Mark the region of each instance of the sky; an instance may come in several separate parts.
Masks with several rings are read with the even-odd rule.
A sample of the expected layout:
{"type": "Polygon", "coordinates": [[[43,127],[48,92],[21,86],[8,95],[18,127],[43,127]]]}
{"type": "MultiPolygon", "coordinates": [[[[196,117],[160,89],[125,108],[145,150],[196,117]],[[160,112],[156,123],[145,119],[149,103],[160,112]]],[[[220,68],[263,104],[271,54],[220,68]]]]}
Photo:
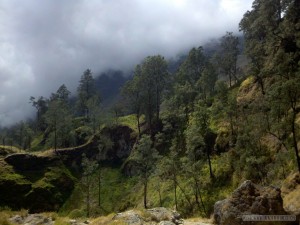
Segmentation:
{"type": "Polygon", "coordinates": [[[80,77],[85,69],[90,68],[95,75],[108,69],[125,70],[130,70],[146,56],[160,54],[168,58],[173,57],[182,52],[201,45],[212,38],[217,38],[223,35],[228,31],[238,32],[238,24],[245,12],[251,9],[252,0],[42,0],[0,0],[0,126],[7,126],[29,117],[33,114],[34,109],[29,103],[30,96],[48,96],[57,90],[60,85],[65,84],[74,94],[80,77]]]}

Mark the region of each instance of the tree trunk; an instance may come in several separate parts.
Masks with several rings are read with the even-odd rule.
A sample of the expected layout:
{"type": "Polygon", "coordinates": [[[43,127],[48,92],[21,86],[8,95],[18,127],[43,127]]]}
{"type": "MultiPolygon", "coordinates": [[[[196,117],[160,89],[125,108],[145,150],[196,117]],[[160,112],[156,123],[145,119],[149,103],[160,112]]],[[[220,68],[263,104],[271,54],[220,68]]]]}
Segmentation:
{"type": "Polygon", "coordinates": [[[200,199],[204,214],[207,216],[208,216],[204,203],[202,197],[198,183],[196,179],[195,178],[196,186],[196,191],[199,195],[200,199]]]}
{"type": "Polygon", "coordinates": [[[206,150],[208,162],[210,174],[210,178],[213,179],[214,177],[214,175],[212,169],[210,156],[208,147],[206,147],[206,150]]]}
{"type": "Polygon", "coordinates": [[[140,116],[138,112],[136,116],[137,118],[138,132],[138,136],[139,138],[141,134],[140,125],[140,116]]]}
{"type": "Polygon", "coordinates": [[[298,168],[299,173],[300,171],[300,163],[299,150],[297,145],[296,128],[295,124],[297,112],[296,113],[296,109],[297,108],[293,107],[293,113],[292,128],[293,144],[296,157],[298,168]]]}
{"type": "Polygon", "coordinates": [[[178,211],[178,207],[177,196],[177,186],[176,177],[174,176],[173,180],[174,184],[173,182],[174,188],[174,195],[175,207],[176,211],[178,211]]]}
{"type": "Polygon", "coordinates": [[[262,94],[265,95],[265,92],[264,85],[262,77],[258,76],[256,77],[261,89],[262,94]]]}
{"type": "Polygon", "coordinates": [[[148,110],[149,124],[150,134],[151,138],[153,138],[152,123],[152,110],[151,101],[151,97],[150,93],[148,93],[149,97],[148,95],[148,110]]]}
{"type": "Polygon", "coordinates": [[[198,187],[197,188],[197,183],[195,179],[195,188],[194,192],[195,196],[195,200],[199,210],[201,210],[200,202],[199,201],[198,197],[198,193],[197,189],[198,187]]]}
{"type": "Polygon", "coordinates": [[[162,207],[162,202],[161,193],[161,189],[159,185],[158,191],[160,204],[160,207],[162,207]]]}
{"type": "Polygon", "coordinates": [[[98,181],[98,205],[100,208],[101,204],[101,166],[99,166],[98,181]]]}
{"type": "Polygon", "coordinates": [[[91,216],[90,215],[90,185],[89,183],[87,189],[87,194],[86,203],[87,205],[86,204],[87,210],[87,217],[91,216]]]}
{"type": "Polygon", "coordinates": [[[93,134],[97,133],[96,132],[96,119],[94,114],[93,116],[93,134]]]}
{"type": "Polygon", "coordinates": [[[176,180],[176,187],[177,185],[182,192],[184,196],[189,204],[191,208],[192,209],[193,209],[193,205],[191,204],[190,200],[187,195],[183,189],[178,183],[176,180]]]}
{"type": "Polygon", "coordinates": [[[147,187],[148,183],[147,178],[144,182],[144,208],[147,209],[147,187]]]}
{"type": "Polygon", "coordinates": [[[158,123],[159,119],[160,107],[159,96],[159,91],[157,86],[156,88],[156,119],[158,123]]]}
{"type": "Polygon", "coordinates": [[[54,131],[54,147],[56,155],[58,155],[57,148],[57,130],[56,123],[56,119],[55,117],[54,131]]]}

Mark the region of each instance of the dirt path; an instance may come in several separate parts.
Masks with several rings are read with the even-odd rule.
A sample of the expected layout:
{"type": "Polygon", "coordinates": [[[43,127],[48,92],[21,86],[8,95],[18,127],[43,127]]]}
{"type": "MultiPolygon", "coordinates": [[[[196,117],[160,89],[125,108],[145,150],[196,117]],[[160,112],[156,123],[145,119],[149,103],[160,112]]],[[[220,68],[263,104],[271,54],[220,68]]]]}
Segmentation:
{"type": "Polygon", "coordinates": [[[212,221],[207,219],[197,218],[194,218],[190,219],[184,220],[184,225],[213,225],[212,221]]]}

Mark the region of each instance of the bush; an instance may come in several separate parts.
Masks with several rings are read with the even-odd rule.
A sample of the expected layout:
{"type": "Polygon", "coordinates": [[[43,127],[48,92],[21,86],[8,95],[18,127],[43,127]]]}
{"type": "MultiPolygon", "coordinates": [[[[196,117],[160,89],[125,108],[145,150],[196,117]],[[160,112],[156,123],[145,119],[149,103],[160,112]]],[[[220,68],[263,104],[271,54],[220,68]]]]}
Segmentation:
{"type": "Polygon", "coordinates": [[[86,213],[84,210],[76,209],[75,209],[71,211],[68,216],[72,219],[80,218],[85,217],[86,213]]]}

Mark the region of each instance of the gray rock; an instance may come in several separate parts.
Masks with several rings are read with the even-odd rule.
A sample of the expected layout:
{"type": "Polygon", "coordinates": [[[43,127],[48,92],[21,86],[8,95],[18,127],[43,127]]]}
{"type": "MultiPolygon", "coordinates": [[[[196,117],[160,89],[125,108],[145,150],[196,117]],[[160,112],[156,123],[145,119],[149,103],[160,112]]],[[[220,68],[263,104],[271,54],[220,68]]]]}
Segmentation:
{"type": "Polygon", "coordinates": [[[136,214],[138,213],[133,210],[129,210],[131,211],[122,212],[124,213],[119,213],[113,217],[113,220],[119,220],[123,221],[128,224],[133,225],[140,225],[144,224],[144,220],[142,219],[140,215],[136,214]]]}
{"type": "Polygon", "coordinates": [[[161,207],[157,207],[159,208],[147,209],[146,211],[142,211],[132,210],[121,213],[119,213],[112,218],[114,219],[112,220],[125,222],[126,224],[135,225],[150,224],[148,225],[156,224],[167,225],[182,224],[183,222],[181,218],[180,214],[175,211],[161,207]]]}
{"type": "Polygon", "coordinates": [[[158,208],[148,209],[147,211],[155,221],[159,222],[162,221],[170,221],[174,223],[175,224],[180,224],[182,223],[180,214],[178,212],[162,207],[156,207],[158,208]]]}
{"type": "Polygon", "coordinates": [[[9,222],[16,224],[23,224],[24,220],[24,218],[23,217],[19,215],[16,215],[9,219],[9,222]]]}
{"type": "Polygon", "coordinates": [[[29,214],[24,220],[23,224],[26,225],[54,225],[54,221],[50,217],[46,217],[40,214],[29,214]]]}
{"type": "MultiPolygon", "coordinates": [[[[284,215],[288,214],[284,211],[282,201],[280,189],[273,187],[262,187],[253,183],[249,180],[242,183],[240,187],[235,190],[230,197],[224,200],[216,202],[214,206],[214,219],[217,224],[222,225],[240,225],[249,223],[242,220],[244,215],[284,215]]],[[[258,224],[258,222],[251,222],[252,225],[258,224]]],[[[281,223],[281,225],[286,224],[290,224],[288,223],[281,223]]],[[[267,222],[263,224],[273,224],[267,222]]]]}

